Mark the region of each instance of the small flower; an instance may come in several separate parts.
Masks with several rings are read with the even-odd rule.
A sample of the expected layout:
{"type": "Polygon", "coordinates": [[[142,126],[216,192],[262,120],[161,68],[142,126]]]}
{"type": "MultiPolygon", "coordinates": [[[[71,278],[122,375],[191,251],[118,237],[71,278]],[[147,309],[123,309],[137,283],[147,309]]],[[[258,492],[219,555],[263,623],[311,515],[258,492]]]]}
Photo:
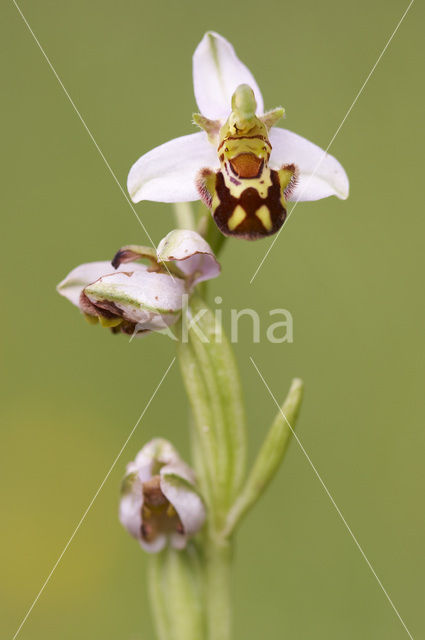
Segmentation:
{"type": "Polygon", "coordinates": [[[193,78],[195,95],[201,114],[195,114],[193,121],[205,131],[174,139],[146,153],[131,168],[128,178],[128,190],[133,201],[150,200],[165,202],[193,201],[201,198],[211,210],[218,226],[224,234],[253,239],[275,233],[285,220],[287,200],[298,201],[316,200],[333,195],[345,200],[348,196],[348,178],[343,168],[336,159],[311,142],[293,132],[273,126],[285,113],[281,107],[264,114],[262,94],[252,74],[238,58],[231,44],[217,33],[207,32],[193,55],[193,78]]]}
{"type": "Polygon", "coordinates": [[[154,439],[143,447],[134,460],[128,464],[122,487],[122,494],[119,511],[119,517],[122,524],[132,536],[139,540],[142,547],[149,552],[160,552],[168,542],[175,548],[180,549],[185,547],[188,538],[194,535],[202,528],[206,516],[204,504],[196,489],[194,473],[181,459],[171,443],[162,439],[154,439]]]}
{"type": "Polygon", "coordinates": [[[184,295],[190,293],[199,282],[217,277],[220,271],[220,266],[207,242],[196,232],[188,230],[173,230],[159,244],[157,251],[149,248],[132,245],[123,248],[117,253],[112,262],[94,262],[81,265],[72,270],[68,275],[57,287],[58,292],[69,300],[83,312],[89,322],[99,322],[102,326],[111,328],[114,333],[120,332],[131,335],[162,330],[176,323],[180,317],[184,295]],[[149,260],[150,267],[134,261],[139,259],[149,260]]]}

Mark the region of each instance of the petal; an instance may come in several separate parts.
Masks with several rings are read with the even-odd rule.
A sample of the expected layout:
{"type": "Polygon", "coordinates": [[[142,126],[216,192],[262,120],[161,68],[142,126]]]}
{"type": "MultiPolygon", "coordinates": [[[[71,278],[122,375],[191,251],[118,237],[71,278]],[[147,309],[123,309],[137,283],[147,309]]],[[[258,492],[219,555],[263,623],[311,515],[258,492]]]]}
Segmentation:
{"type": "Polygon", "coordinates": [[[196,187],[195,178],[200,169],[204,167],[219,168],[219,161],[216,151],[209,141],[204,131],[177,138],[163,144],[144,154],[131,168],[127,182],[127,186],[131,199],[135,202],[146,200],[162,202],[186,202],[199,200],[199,194],[196,187]]]}
{"type": "Polygon", "coordinates": [[[163,465],[172,464],[176,462],[180,462],[180,458],[176,450],[170,442],[162,438],[155,438],[147,443],[139,452],[136,457],[134,462],[128,465],[127,470],[137,470],[141,479],[143,482],[149,479],[152,475],[151,468],[157,462],[163,465]],[[150,468],[149,477],[145,476],[144,471],[146,468],[150,468]]]}
{"type": "Polygon", "coordinates": [[[215,257],[211,248],[204,238],[196,232],[192,230],[177,229],[172,231],[164,238],[160,242],[157,249],[157,256],[160,261],[175,261],[179,263],[178,266],[185,275],[190,276],[194,276],[192,283],[193,286],[202,281],[211,279],[217,277],[220,272],[220,266],[215,257]]]}
{"type": "Polygon", "coordinates": [[[232,45],[227,40],[217,33],[211,31],[206,33],[196,49],[193,58],[193,78],[195,98],[202,114],[211,119],[226,119],[231,112],[231,98],[238,85],[247,84],[253,89],[257,103],[257,113],[263,114],[264,108],[262,94],[253,76],[249,70],[238,58],[232,45]]]}
{"type": "Polygon", "coordinates": [[[133,537],[140,539],[142,522],[141,511],[143,504],[143,496],[142,483],[135,473],[130,473],[125,476],[122,486],[122,496],[119,507],[119,519],[121,523],[133,537]]]}
{"type": "Polygon", "coordinates": [[[167,538],[166,534],[160,534],[151,542],[147,542],[141,537],[139,541],[142,548],[149,553],[157,553],[163,550],[167,542],[167,538]]]}
{"type": "Polygon", "coordinates": [[[312,201],[334,195],[341,199],[347,199],[349,191],[349,183],[347,175],[343,167],[335,158],[313,143],[302,137],[288,130],[273,127],[270,132],[270,141],[272,145],[272,151],[270,163],[273,168],[280,168],[285,164],[295,163],[299,171],[298,181],[289,198],[293,201],[312,201]]]}
{"type": "Polygon", "coordinates": [[[160,470],[161,482],[161,490],[164,495],[174,507],[182,523],[184,530],[184,534],[188,536],[193,535],[201,529],[205,521],[206,515],[205,507],[201,498],[192,484],[182,474],[182,470],[177,465],[174,467],[166,467],[160,470]]]}
{"type": "Polygon", "coordinates": [[[163,466],[160,472],[161,477],[165,474],[176,476],[187,483],[193,488],[195,487],[195,472],[179,457],[171,462],[163,466]]]}
{"type": "Polygon", "coordinates": [[[178,533],[174,533],[169,536],[170,543],[173,548],[177,550],[181,550],[184,549],[187,543],[188,536],[184,534],[178,533]]]}
{"type": "Polygon", "coordinates": [[[94,283],[87,286],[84,291],[90,302],[99,307],[108,310],[132,323],[136,323],[139,330],[157,330],[173,324],[178,320],[182,304],[182,297],[185,292],[185,282],[181,279],[167,274],[150,272],[145,266],[144,269],[128,273],[124,271],[102,277],[94,283]]]}
{"type": "Polygon", "coordinates": [[[136,474],[141,483],[145,482],[151,479],[152,475],[152,467],[153,463],[152,459],[144,458],[145,459],[140,459],[139,464],[135,461],[128,463],[126,469],[126,478],[132,474],[136,474]]]}
{"type": "MultiPolygon", "coordinates": [[[[117,272],[109,261],[99,261],[80,265],[72,270],[66,277],[66,278],[57,285],[57,292],[67,298],[75,306],[79,307],[80,294],[85,287],[99,279],[100,277],[117,272]]],[[[138,270],[142,265],[133,262],[131,265],[124,265],[117,270],[121,271],[138,270]]]]}
{"type": "Polygon", "coordinates": [[[81,264],[72,270],[57,286],[58,293],[64,296],[73,304],[78,307],[81,292],[86,286],[95,281],[103,275],[115,272],[109,261],[104,261],[81,264]]]}

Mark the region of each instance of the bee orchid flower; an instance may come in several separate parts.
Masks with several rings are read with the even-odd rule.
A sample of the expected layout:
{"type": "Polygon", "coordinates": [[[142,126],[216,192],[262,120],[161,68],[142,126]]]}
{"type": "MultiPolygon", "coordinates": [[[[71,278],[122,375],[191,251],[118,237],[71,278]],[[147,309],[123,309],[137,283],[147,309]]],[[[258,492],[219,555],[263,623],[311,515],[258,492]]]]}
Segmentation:
{"type": "Polygon", "coordinates": [[[203,200],[211,211],[221,233],[252,240],[273,234],[281,227],[286,217],[287,201],[311,201],[335,195],[341,199],[348,198],[349,185],[347,175],[339,162],[315,144],[292,132],[275,126],[284,113],[284,109],[280,108],[264,113],[263,96],[251,72],[238,58],[231,44],[217,33],[207,32],[195,51],[193,58],[193,78],[195,97],[201,113],[193,116],[194,121],[203,131],[174,139],[146,153],[132,166],[128,178],[128,189],[133,202],[144,200],[172,202],[203,200]]]}
{"type": "Polygon", "coordinates": [[[153,553],[161,551],[169,543],[173,548],[181,549],[185,547],[189,537],[195,535],[203,526],[206,515],[204,504],[196,488],[194,472],[183,462],[174,448],[168,441],[158,438],[146,444],[133,461],[128,464],[122,486],[119,517],[122,524],[134,538],[138,539],[142,547],[147,551],[153,553]]]}
{"type": "Polygon", "coordinates": [[[180,317],[184,295],[190,294],[199,282],[217,277],[220,272],[220,266],[207,242],[196,232],[189,230],[173,230],[159,244],[157,250],[135,245],[130,245],[119,250],[111,262],[103,261],[83,264],[73,269],[57,287],[58,292],[81,310],[89,322],[98,323],[109,328],[115,333],[119,332],[132,335],[142,335],[148,332],[164,330],[177,322],[180,317]],[[140,259],[149,260],[150,266],[136,262],[140,259]]]}

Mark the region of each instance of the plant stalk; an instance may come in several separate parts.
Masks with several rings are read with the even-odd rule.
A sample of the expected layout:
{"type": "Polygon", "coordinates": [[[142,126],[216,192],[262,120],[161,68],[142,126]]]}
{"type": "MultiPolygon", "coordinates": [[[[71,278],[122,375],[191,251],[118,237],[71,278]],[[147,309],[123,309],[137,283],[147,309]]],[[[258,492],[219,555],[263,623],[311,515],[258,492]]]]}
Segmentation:
{"type": "Polygon", "coordinates": [[[230,586],[232,549],[229,541],[215,539],[208,537],[205,546],[205,576],[206,586],[205,590],[206,598],[206,611],[208,640],[231,640],[231,601],[230,586]]]}

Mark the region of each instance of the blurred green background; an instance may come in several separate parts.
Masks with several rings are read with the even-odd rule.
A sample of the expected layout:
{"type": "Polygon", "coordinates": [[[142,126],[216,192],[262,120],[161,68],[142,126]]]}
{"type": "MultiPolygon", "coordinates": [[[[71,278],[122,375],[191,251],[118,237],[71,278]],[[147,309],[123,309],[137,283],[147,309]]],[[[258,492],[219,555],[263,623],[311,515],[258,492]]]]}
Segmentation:
{"type": "MultiPolygon", "coordinates": [[[[252,286],[249,281],[270,242],[229,241],[223,256],[223,276],[212,284],[212,294],[222,296],[226,324],[230,308],[257,308],[266,326],[269,308],[286,307],[294,316],[294,344],[253,344],[248,318],[236,347],[248,409],[251,458],[276,410],[248,357],[252,355],[278,398],[283,398],[293,375],[304,377],[307,394],[297,432],[414,637],[424,637],[424,431],[423,248],[425,225],[423,202],[424,6],[416,1],[330,150],[343,162],[351,180],[351,195],[347,203],[332,199],[299,205],[252,286]]],[[[86,324],[75,309],[55,293],[55,284],[80,262],[110,258],[122,244],[147,242],[145,236],[11,1],[1,8],[2,123],[3,317],[4,378],[1,385],[3,422],[0,457],[2,508],[0,559],[1,637],[11,638],[175,353],[173,344],[161,335],[132,342],[86,324]]],[[[191,80],[191,54],[206,29],[215,29],[230,39],[259,82],[268,108],[283,104],[287,110],[286,126],[326,147],[406,7],[400,0],[297,2],[179,2],[22,0],[21,8],[122,184],[136,157],[161,142],[194,131],[190,117],[195,108],[191,80]]],[[[234,576],[236,638],[401,639],[407,635],[295,442],[275,482],[239,534],[234,576]]],[[[145,584],[145,555],[117,522],[118,487],[126,462],[154,435],[170,437],[185,455],[188,450],[186,427],[187,406],[176,365],[157,395],[20,634],[22,640],[90,638],[140,640],[153,638],[145,584]]],[[[156,243],[173,225],[170,206],[146,202],[136,207],[156,243]]]]}

